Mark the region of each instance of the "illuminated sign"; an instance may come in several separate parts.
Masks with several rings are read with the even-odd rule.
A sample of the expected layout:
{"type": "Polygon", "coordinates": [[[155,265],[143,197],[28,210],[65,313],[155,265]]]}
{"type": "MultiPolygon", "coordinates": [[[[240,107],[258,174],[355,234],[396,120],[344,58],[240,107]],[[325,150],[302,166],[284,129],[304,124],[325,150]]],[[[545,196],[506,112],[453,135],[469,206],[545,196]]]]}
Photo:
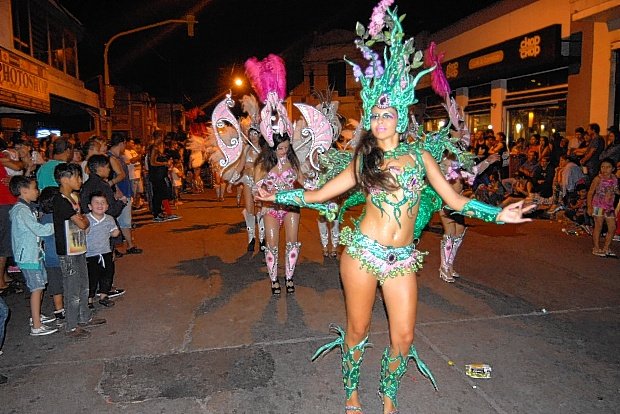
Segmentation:
{"type": "Polygon", "coordinates": [[[44,66],[24,58],[6,49],[0,47],[0,103],[8,105],[36,111],[50,113],[50,100],[46,70],[44,66]]]}
{"type": "Polygon", "coordinates": [[[540,54],[541,50],[541,40],[540,36],[536,35],[537,36],[529,37],[528,39],[527,35],[520,43],[519,51],[521,59],[525,59],[529,58],[536,57],[540,54]]]}
{"type": "Polygon", "coordinates": [[[561,25],[557,24],[512,39],[444,63],[444,71],[451,87],[456,88],[473,84],[488,82],[494,79],[503,79],[527,74],[535,70],[551,69],[557,67],[562,63],[561,48],[561,25]]]}
{"type": "Polygon", "coordinates": [[[504,58],[504,51],[500,50],[478,57],[474,58],[470,60],[468,65],[469,69],[477,69],[486,66],[502,62],[504,58]]]}

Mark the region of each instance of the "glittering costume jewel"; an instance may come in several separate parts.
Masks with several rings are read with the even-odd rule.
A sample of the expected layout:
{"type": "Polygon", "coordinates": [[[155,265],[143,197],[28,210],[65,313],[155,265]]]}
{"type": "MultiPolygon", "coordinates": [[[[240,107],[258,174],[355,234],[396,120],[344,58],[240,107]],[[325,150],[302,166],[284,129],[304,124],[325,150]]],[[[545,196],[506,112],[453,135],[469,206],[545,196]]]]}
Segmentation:
{"type": "Polygon", "coordinates": [[[437,386],[434,378],[431,372],[422,360],[418,356],[414,345],[410,346],[409,353],[405,356],[399,353],[396,357],[390,357],[390,349],[388,346],[384,351],[381,364],[381,372],[379,388],[379,394],[381,397],[386,396],[392,401],[394,407],[398,407],[397,396],[401,380],[407,370],[407,366],[410,359],[414,359],[417,365],[418,370],[432,382],[433,387],[437,390],[437,386]],[[393,370],[390,368],[398,361],[397,367],[393,370]]]}
{"type": "Polygon", "coordinates": [[[454,263],[458,250],[461,245],[465,235],[467,228],[465,228],[463,232],[460,236],[450,236],[452,240],[452,248],[449,256],[447,261],[450,274],[453,278],[459,278],[460,276],[453,268],[454,263]]]}
{"type": "Polygon", "coordinates": [[[286,280],[292,280],[297,261],[298,261],[301,244],[300,242],[287,242],[286,245],[285,268],[285,274],[286,280]]]}
{"type": "MultiPolygon", "coordinates": [[[[257,216],[257,220],[259,231],[259,242],[264,245],[265,235],[264,215],[260,213],[259,213],[257,216]]],[[[260,249],[263,250],[263,248],[260,249]]]]}
{"type": "Polygon", "coordinates": [[[497,221],[497,216],[502,210],[501,208],[484,203],[474,199],[472,199],[466,203],[460,213],[468,217],[474,217],[482,220],[488,222],[494,222],[498,224],[504,224],[501,222],[497,221]]]}
{"type": "Polygon", "coordinates": [[[273,247],[267,246],[265,248],[265,259],[269,277],[272,282],[277,281],[278,261],[278,246],[273,247]]]}
{"type": "Polygon", "coordinates": [[[440,278],[446,282],[451,283],[455,281],[450,272],[449,260],[452,254],[453,246],[453,240],[451,236],[444,234],[440,243],[441,263],[439,271],[440,278]]]}
{"type": "MultiPolygon", "coordinates": [[[[313,362],[320,356],[332,350],[337,347],[340,347],[342,356],[342,365],[343,383],[347,401],[358,388],[360,373],[360,366],[362,362],[366,347],[371,346],[368,342],[368,336],[358,344],[345,351],[346,346],[345,341],[345,333],[343,329],[335,324],[331,324],[329,329],[337,333],[338,338],[331,342],[320,347],[311,358],[313,362]]],[[[346,408],[346,410],[352,410],[352,408],[346,408]]]]}
{"type": "Polygon", "coordinates": [[[255,230],[256,220],[255,215],[248,213],[246,209],[243,209],[242,213],[244,217],[246,223],[246,227],[248,238],[248,243],[252,242],[254,240],[255,236],[255,230]]]}
{"type": "Polygon", "coordinates": [[[339,243],[339,238],[340,234],[339,223],[338,221],[334,221],[333,223],[332,221],[331,236],[331,243],[334,250],[338,247],[339,243]]]}
{"type": "Polygon", "coordinates": [[[329,233],[328,224],[325,222],[318,222],[319,233],[320,237],[321,244],[324,250],[326,249],[329,241],[329,233]]]}

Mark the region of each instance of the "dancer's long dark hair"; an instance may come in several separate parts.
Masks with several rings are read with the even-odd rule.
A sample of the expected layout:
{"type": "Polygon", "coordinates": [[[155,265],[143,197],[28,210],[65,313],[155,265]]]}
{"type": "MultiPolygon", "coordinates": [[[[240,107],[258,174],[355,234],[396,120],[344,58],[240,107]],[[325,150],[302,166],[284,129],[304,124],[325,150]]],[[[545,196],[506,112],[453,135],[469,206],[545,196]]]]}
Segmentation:
{"type": "Polygon", "coordinates": [[[257,158],[256,162],[265,173],[267,173],[277,165],[278,161],[276,151],[278,145],[283,142],[289,141],[289,146],[287,154],[288,161],[289,161],[294,169],[299,172],[300,168],[299,162],[294,152],[291,140],[288,134],[273,134],[273,140],[274,144],[271,148],[261,135],[260,141],[261,143],[261,151],[257,158]]]}
{"type": "Polygon", "coordinates": [[[356,166],[356,170],[355,174],[356,184],[360,186],[365,193],[371,188],[380,188],[393,191],[399,188],[393,177],[390,173],[381,169],[384,159],[384,151],[377,146],[377,140],[371,130],[367,130],[362,136],[354,154],[354,166],[356,166]]]}

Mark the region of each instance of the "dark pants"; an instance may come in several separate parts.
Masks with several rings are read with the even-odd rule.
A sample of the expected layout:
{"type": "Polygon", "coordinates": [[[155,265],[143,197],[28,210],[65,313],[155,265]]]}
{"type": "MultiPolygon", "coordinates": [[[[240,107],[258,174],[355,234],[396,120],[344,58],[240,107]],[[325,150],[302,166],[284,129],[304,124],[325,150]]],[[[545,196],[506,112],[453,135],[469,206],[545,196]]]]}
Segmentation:
{"type": "Polygon", "coordinates": [[[88,295],[89,291],[88,282],[88,273],[85,254],[71,256],[67,255],[59,255],[63,278],[64,303],[66,315],[66,330],[70,331],[77,327],[77,323],[87,323],[91,317],[91,313],[88,307],[88,295]]]}
{"type": "Polygon", "coordinates": [[[153,195],[152,196],[152,213],[155,218],[162,213],[162,201],[167,198],[167,191],[168,193],[167,185],[164,178],[158,179],[154,178],[151,182],[153,195]]]}
{"type": "Polygon", "coordinates": [[[101,255],[87,257],[87,263],[89,282],[89,298],[94,298],[98,288],[99,292],[107,295],[111,288],[113,283],[113,279],[115,271],[115,265],[113,259],[112,252],[101,255]]]}
{"type": "Polygon", "coordinates": [[[4,301],[1,296],[0,299],[0,348],[1,350],[5,334],[5,328],[6,322],[8,318],[9,313],[9,309],[4,301]]]}

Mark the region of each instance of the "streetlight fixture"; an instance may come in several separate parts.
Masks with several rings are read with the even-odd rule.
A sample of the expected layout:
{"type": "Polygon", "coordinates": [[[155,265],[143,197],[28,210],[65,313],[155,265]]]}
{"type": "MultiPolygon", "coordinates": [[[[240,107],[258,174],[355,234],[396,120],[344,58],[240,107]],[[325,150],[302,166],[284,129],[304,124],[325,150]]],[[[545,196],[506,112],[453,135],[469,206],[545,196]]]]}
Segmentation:
{"type": "Polygon", "coordinates": [[[109,48],[113,41],[121,37],[138,32],[173,23],[179,24],[177,23],[187,24],[187,33],[189,37],[194,37],[194,25],[198,23],[195,19],[195,15],[187,14],[184,19],[171,19],[152,24],[139,27],[126,31],[118,33],[110,38],[105,44],[104,53],[104,100],[106,111],[106,130],[108,139],[110,139],[112,134],[111,110],[114,106],[114,87],[110,83],[108,60],[108,54],[109,48]]]}

